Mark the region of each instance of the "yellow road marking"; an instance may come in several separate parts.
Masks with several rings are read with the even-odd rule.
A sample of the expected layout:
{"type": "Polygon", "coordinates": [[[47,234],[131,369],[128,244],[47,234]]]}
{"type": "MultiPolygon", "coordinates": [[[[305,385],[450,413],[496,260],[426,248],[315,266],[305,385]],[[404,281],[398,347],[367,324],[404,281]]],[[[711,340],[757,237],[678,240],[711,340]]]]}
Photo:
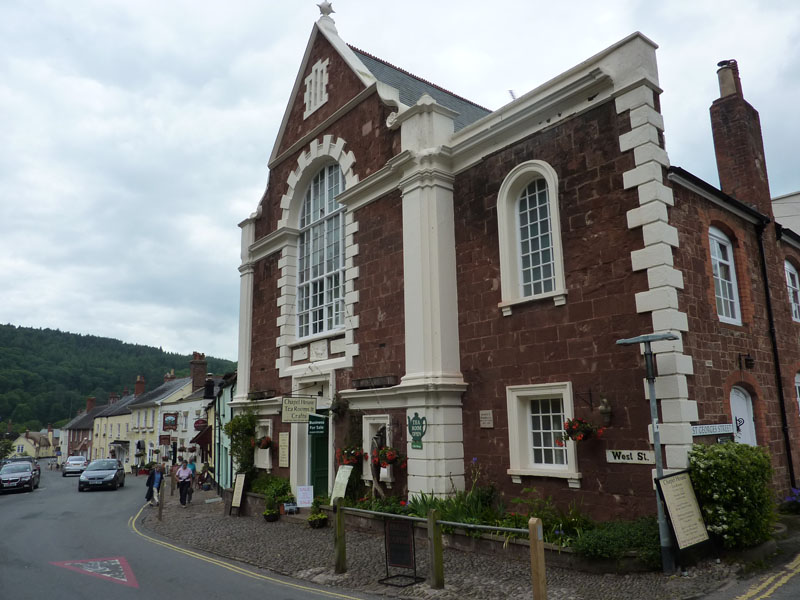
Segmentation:
{"type": "Polygon", "coordinates": [[[744,594],[736,598],[736,600],[762,600],[769,597],[779,588],[800,573],[800,554],[798,554],[792,562],[787,565],[779,572],[768,577],[763,581],[751,588],[744,594]],[[760,594],[765,589],[764,593],[760,594]]]}
{"type": "Polygon", "coordinates": [[[146,504],[139,509],[137,514],[129,518],[128,525],[136,534],[150,542],[183,554],[229,570],[235,573],[248,577],[274,583],[292,588],[306,591],[327,597],[348,600],[361,600],[355,597],[322,590],[285,581],[272,577],[266,576],[251,570],[243,568],[225,561],[208,556],[189,550],[180,547],[144,534],[137,528],[136,523],[146,504]]]}

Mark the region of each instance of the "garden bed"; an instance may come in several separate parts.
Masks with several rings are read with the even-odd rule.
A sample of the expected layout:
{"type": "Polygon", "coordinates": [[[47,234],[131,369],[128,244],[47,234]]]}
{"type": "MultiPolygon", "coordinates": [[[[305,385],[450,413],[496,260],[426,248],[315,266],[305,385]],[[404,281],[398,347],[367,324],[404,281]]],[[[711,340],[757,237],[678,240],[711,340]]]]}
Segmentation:
{"type": "MultiPolygon", "coordinates": [[[[506,543],[506,537],[490,534],[483,534],[478,537],[468,536],[462,531],[442,535],[443,547],[460,551],[484,555],[501,555],[509,559],[523,562],[530,561],[530,551],[529,540],[522,538],[512,538],[506,543]]],[[[579,556],[570,548],[544,543],[546,565],[592,573],[624,573],[649,571],[632,552],[618,561],[612,560],[592,560],[579,556]]],[[[384,518],[370,515],[346,513],[346,528],[379,534],[384,534],[384,518]]],[[[427,526],[423,523],[415,523],[415,538],[420,541],[427,540],[427,526]]],[[[329,515],[329,521],[335,520],[332,506],[324,506],[320,508],[329,515]]]]}

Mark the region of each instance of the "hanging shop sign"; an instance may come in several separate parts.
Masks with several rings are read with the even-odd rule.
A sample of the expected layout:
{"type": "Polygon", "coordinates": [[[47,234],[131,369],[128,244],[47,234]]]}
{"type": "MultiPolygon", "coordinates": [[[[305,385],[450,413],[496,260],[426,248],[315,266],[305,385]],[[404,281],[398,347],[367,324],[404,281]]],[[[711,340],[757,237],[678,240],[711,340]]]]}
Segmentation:
{"type": "Polygon", "coordinates": [[[159,435],[159,446],[169,446],[171,443],[171,438],[169,434],[165,435],[159,435]]]}
{"type": "Polygon", "coordinates": [[[423,447],[422,439],[427,431],[427,421],[426,417],[420,417],[416,411],[413,418],[407,416],[408,426],[408,432],[412,439],[411,448],[414,449],[422,449],[423,447]]]}
{"type": "Polygon", "coordinates": [[[173,413],[163,413],[163,423],[162,430],[166,431],[178,429],[178,413],[177,412],[173,413]]]}
{"type": "Polygon", "coordinates": [[[205,419],[198,419],[194,421],[194,430],[197,431],[201,431],[207,427],[209,422],[205,419]]]}
{"type": "Polygon", "coordinates": [[[283,398],[282,405],[282,413],[281,418],[284,423],[308,423],[310,415],[316,412],[316,397],[292,397],[288,396],[283,398]]]}

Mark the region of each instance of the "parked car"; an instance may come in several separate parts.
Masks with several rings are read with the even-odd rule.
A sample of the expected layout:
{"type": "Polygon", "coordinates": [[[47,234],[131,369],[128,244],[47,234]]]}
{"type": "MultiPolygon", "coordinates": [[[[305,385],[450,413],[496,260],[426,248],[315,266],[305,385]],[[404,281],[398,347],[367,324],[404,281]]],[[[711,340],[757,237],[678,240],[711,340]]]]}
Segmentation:
{"type": "Polygon", "coordinates": [[[29,456],[19,456],[6,459],[7,463],[18,462],[26,462],[32,465],[32,469],[40,476],[40,466],[38,460],[33,457],[29,456]]]}
{"type": "Polygon", "coordinates": [[[13,461],[0,468],[0,491],[4,492],[16,489],[27,489],[31,491],[39,486],[40,474],[35,470],[30,462],[26,461],[13,461]]]}
{"type": "Polygon", "coordinates": [[[89,463],[87,458],[80,456],[69,456],[63,465],[62,472],[62,477],[65,477],[69,474],[81,474],[87,467],[89,463]]]}
{"type": "Polygon", "coordinates": [[[121,462],[115,459],[98,459],[91,462],[82,473],[79,479],[78,489],[80,492],[90,489],[108,487],[114,490],[124,486],[125,478],[124,468],[121,462]]]}

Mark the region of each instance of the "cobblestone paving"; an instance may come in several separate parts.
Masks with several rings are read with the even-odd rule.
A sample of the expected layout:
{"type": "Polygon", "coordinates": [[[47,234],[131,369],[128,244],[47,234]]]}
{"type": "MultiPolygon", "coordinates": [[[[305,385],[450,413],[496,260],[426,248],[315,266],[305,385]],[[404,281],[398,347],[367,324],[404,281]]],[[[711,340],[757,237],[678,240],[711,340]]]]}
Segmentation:
{"type": "MultiPolygon", "coordinates": [[[[161,523],[157,519],[157,509],[147,507],[141,520],[144,527],[159,535],[190,547],[233,559],[296,578],[392,598],[426,598],[446,600],[461,600],[468,598],[519,600],[532,597],[529,561],[515,560],[503,555],[485,556],[446,548],[444,556],[445,590],[432,590],[424,583],[404,588],[395,588],[380,584],[377,580],[385,576],[383,535],[347,531],[347,573],[337,576],[333,571],[333,528],[311,529],[305,522],[283,518],[273,523],[266,523],[261,516],[233,517],[225,515],[223,502],[205,503],[206,499],[217,498],[214,492],[195,492],[193,503],[183,510],[177,502],[177,496],[167,497],[161,523]]],[[[548,600],[675,600],[701,597],[735,576],[737,567],[710,561],[689,570],[685,576],[667,577],[660,573],[604,574],[591,574],[553,567],[547,567],[548,600]]],[[[423,577],[427,575],[427,551],[425,543],[416,542],[417,574],[423,577]]]]}

